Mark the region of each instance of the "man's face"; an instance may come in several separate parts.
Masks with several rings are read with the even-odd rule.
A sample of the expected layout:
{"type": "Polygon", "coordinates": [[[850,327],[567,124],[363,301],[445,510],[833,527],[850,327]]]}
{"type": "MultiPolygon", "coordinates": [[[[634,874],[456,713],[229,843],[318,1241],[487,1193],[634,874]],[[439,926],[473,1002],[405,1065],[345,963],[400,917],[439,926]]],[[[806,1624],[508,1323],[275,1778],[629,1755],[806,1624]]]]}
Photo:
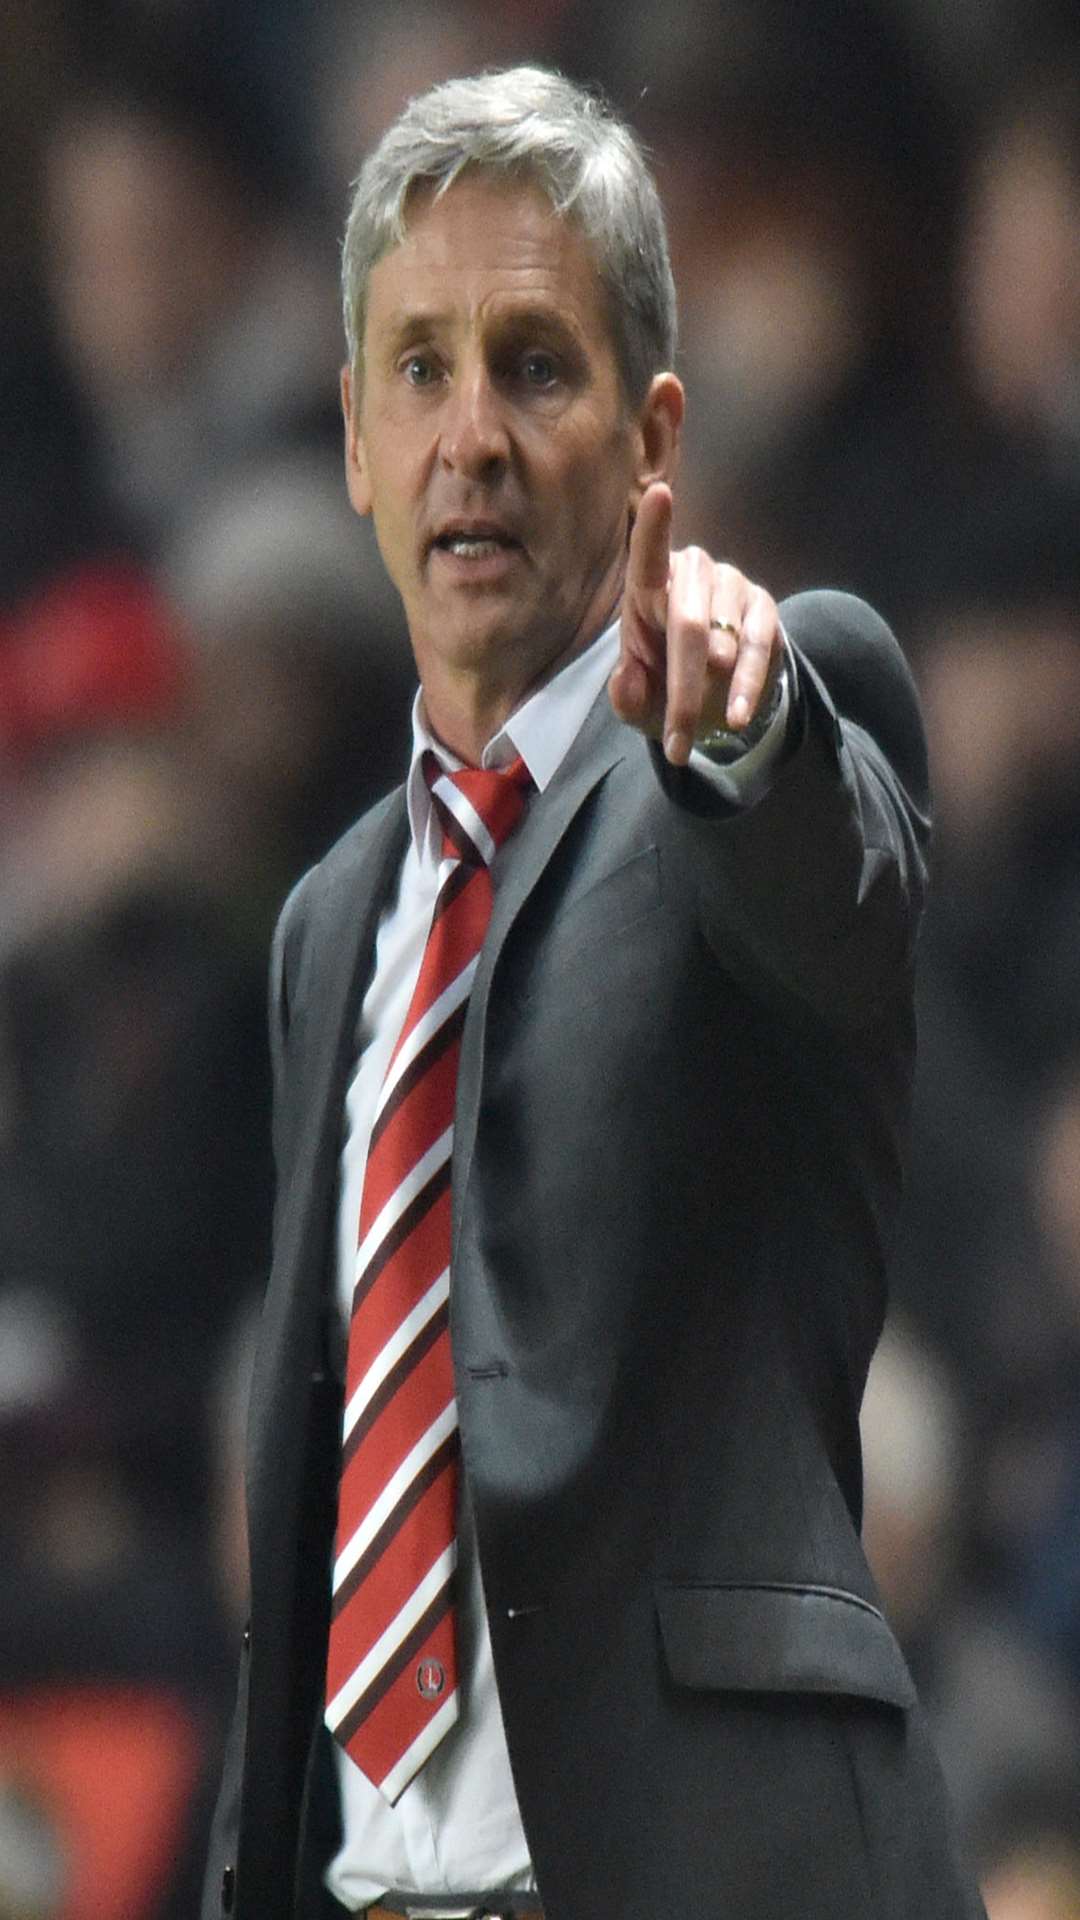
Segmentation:
{"type": "Polygon", "coordinates": [[[677,381],[658,381],[640,410],[631,410],[623,395],[601,287],[587,243],[575,223],[558,219],[539,190],[475,175],[462,178],[440,199],[418,199],[403,242],[372,269],[368,288],[361,391],[345,386],[349,494],[358,512],[372,512],[383,559],[402,597],[432,719],[440,695],[472,678],[509,705],[603,628],[620,597],[631,514],[647,479],[668,473],[678,429],[677,381]]]}

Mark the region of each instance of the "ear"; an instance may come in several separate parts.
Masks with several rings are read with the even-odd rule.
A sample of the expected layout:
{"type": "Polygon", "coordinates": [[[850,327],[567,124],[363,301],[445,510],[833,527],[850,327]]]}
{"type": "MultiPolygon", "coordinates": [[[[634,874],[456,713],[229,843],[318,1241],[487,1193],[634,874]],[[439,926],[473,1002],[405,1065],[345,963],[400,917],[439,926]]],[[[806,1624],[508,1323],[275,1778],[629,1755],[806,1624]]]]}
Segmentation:
{"type": "Polygon", "coordinates": [[[344,426],[346,483],[350,501],[355,511],[363,517],[372,511],[372,499],[364,447],[359,424],[359,393],[354,394],[352,370],[347,364],[341,372],[341,398],[344,426]]]}
{"type": "Polygon", "coordinates": [[[637,440],[634,483],[631,496],[631,511],[635,514],[641,497],[649,485],[658,480],[673,486],[677,470],[680,439],[685,407],[685,393],[681,382],[673,372],[663,372],[654,376],[637,418],[637,440]]]}

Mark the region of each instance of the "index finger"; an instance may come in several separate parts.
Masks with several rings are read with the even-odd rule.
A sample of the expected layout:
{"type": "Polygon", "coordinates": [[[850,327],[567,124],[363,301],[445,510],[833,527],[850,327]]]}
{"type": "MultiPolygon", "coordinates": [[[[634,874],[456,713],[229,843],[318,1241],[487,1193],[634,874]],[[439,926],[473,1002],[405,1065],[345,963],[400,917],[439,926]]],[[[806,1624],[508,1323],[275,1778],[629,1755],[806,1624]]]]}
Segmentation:
{"type": "Polygon", "coordinates": [[[666,626],[666,607],[658,603],[657,595],[666,595],[669,580],[673,505],[671,489],[664,482],[654,482],[644,491],[630,536],[625,593],[641,617],[662,629],[666,626]]]}

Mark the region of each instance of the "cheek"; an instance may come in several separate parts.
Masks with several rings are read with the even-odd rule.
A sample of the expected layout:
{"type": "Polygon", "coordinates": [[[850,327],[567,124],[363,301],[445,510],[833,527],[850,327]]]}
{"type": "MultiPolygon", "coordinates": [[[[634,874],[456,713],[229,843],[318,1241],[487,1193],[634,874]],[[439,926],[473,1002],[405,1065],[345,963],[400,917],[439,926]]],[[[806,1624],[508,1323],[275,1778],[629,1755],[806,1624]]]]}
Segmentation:
{"type": "Polygon", "coordinates": [[[563,477],[561,492],[565,512],[583,539],[590,529],[601,535],[619,526],[629,512],[633,476],[627,459],[625,445],[621,437],[611,437],[597,444],[595,439],[579,450],[563,477]]]}
{"type": "Polygon", "coordinates": [[[369,468],[368,485],[377,527],[381,524],[389,537],[402,538],[415,523],[420,492],[416,479],[416,462],[410,459],[404,447],[398,447],[391,458],[384,455],[369,468]]]}
{"type": "Polygon", "coordinates": [[[398,592],[404,594],[417,576],[415,517],[399,486],[387,485],[385,475],[373,474],[370,483],[371,513],[376,541],[384,566],[398,592]]]}

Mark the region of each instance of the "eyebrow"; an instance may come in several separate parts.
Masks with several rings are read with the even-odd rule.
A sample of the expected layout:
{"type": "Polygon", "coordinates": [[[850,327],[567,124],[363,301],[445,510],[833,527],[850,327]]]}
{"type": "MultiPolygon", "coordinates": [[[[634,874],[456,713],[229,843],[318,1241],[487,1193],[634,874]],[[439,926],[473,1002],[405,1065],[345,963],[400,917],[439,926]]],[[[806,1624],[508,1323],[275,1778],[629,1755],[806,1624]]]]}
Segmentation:
{"type": "Polygon", "coordinates": [[[517,335],[526,334],[553,336],[575,345],[580,345],[578,333],[559,308],[552,306],[530,306],[509,309],[501,320],[498,331],[517,335]]]}
{"type": "MultiPolygon", "coordinates": [[[[557,306],[535,305],[511,307],[499,315],[492,329],[495,338],[504,337],[540,336],[580,350],[582,345],[578,332],[557,306]]],[[[396,354],[415,342],[452,325],[454,316],[449,310],[433,307],[408,310],[392,318],[386,338],[388,349],[396,354]]]]}
{"type": "Polygon", "coordinates": [[[446,321],[446,315],[436,310],[411,310],[392,317],[386,336],[387,343],[391,351],[397,351],[418,339],[422,338],[439,329],[446,321]]]}

